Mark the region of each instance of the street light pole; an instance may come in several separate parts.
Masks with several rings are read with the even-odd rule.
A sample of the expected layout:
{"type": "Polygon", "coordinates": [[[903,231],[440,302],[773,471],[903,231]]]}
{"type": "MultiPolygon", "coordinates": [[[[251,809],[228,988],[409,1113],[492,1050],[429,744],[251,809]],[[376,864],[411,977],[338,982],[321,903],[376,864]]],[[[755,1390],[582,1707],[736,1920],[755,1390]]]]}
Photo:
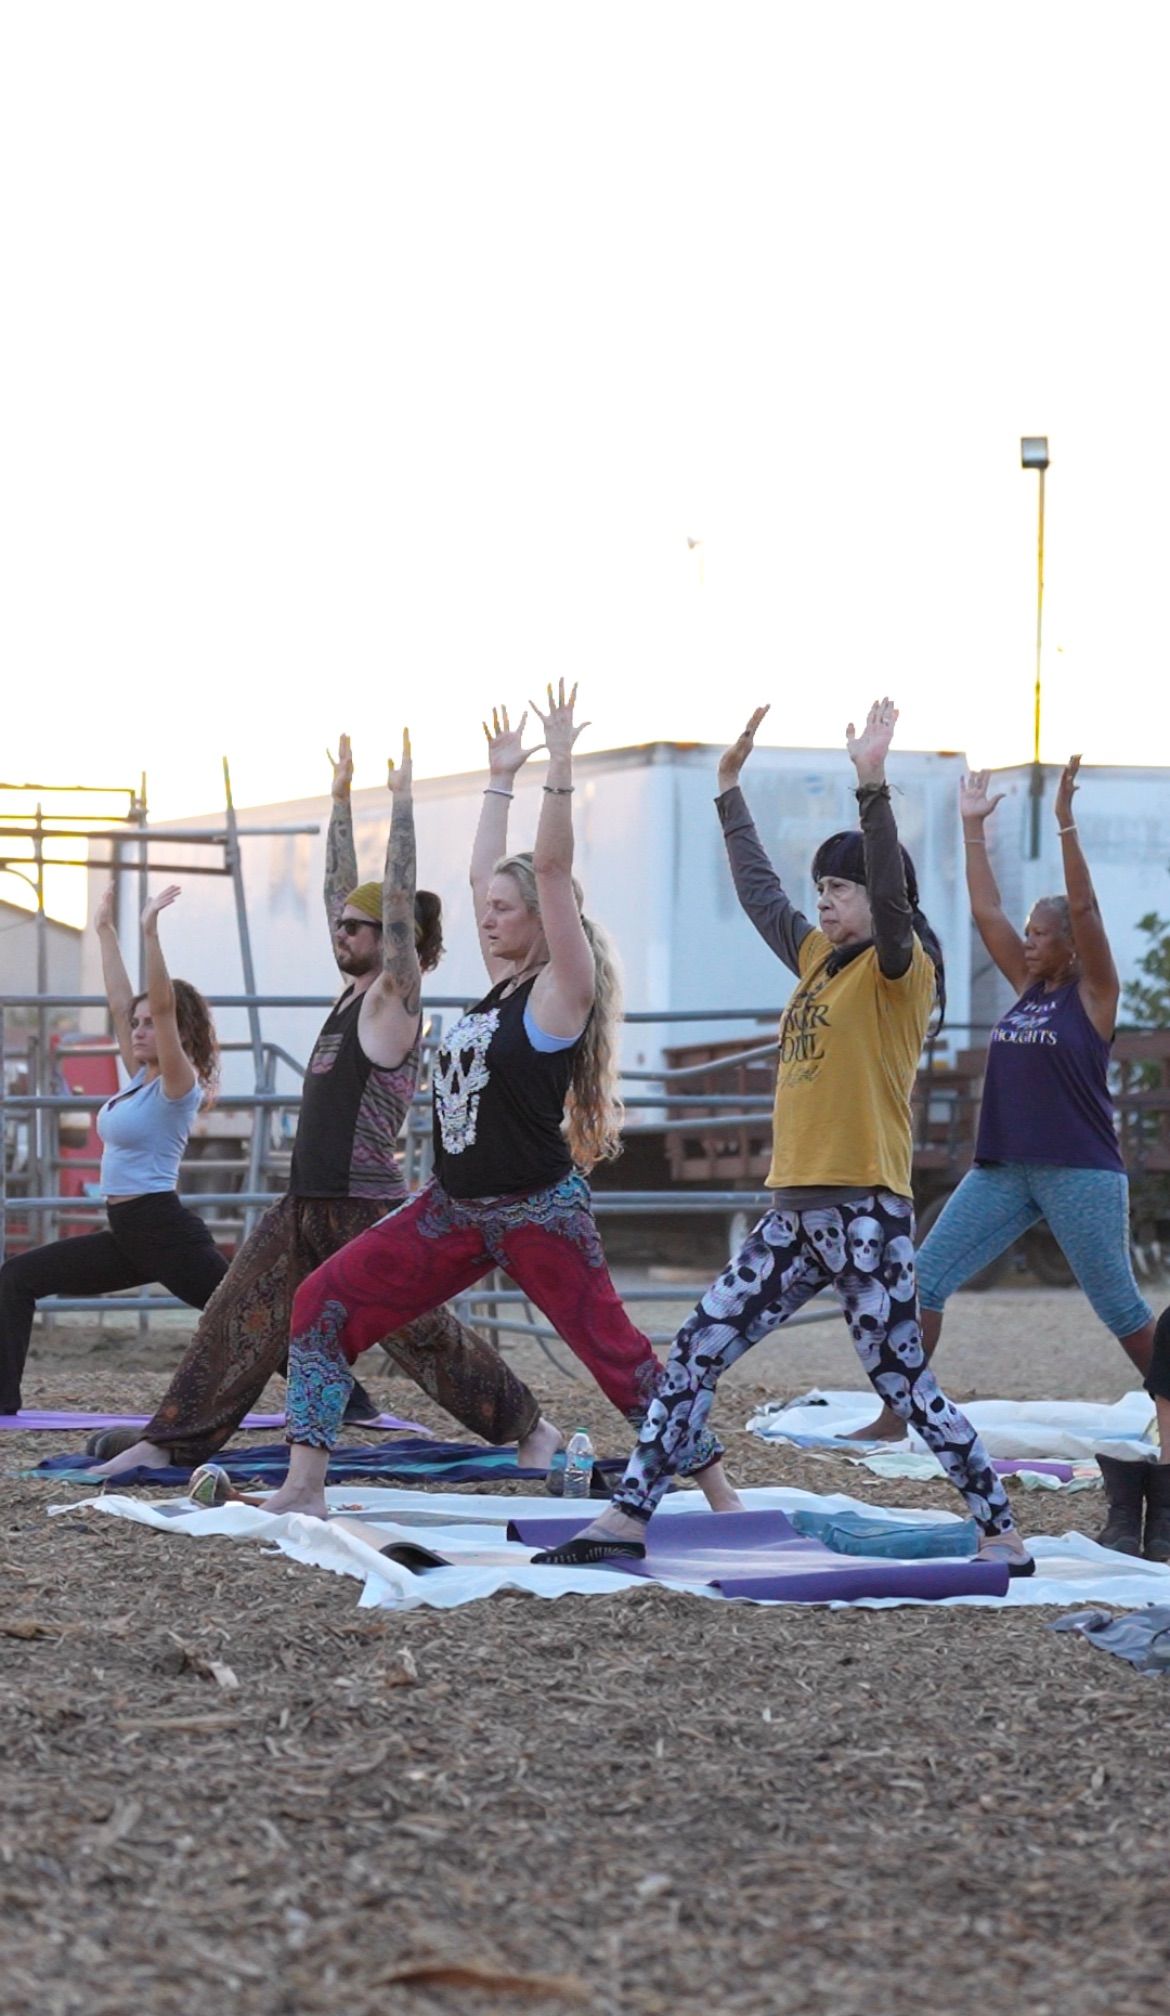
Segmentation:
{"type": "Polygon", "coordinates": [[[1040,857],[1040,811],[1043,792],[1043,774],[1040,758],[1042,621],[1043,611],[1045,476],[1049,461],[1047,437],[1021,437],[1021,467],[1037,469],[1039,479],[1038,502],[1037,597],[1033,726],[1033,754],[1031,788],[1030,856],[1034,860],[1040,857]]]}

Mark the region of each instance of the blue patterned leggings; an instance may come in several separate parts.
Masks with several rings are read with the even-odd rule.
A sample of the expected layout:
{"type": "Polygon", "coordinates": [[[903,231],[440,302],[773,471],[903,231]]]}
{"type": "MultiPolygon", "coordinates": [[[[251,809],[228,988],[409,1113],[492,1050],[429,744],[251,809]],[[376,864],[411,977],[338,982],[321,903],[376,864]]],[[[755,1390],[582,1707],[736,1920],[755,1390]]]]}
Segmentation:
{"type": "Polygon", "coordinates": [[[882,1400],[916,1429],[964,1499],[970,1514],[985,1533],[1007,1533],[1013,1526],[1006,1492],[970,1422],[942,1392],[925,1362],[918,1323],[912,1202],[881,1190],[862,1201],[802,1210],[771,1209],[759,1222],[736,1257],[704,1295],[672,1346],[661,1387],[651,1403],[613,1504],[637,1519],[649,1519],[675,1470],[685,1467],[696,1437],[703,1432],[721,1373],[828,1285],[837,1293],[864,1369],[882,1400]]]}
{"type": "Polygon", "coordinates": [[[1117,1337],[1126,1337],[1145,1326],[1153,1314],[1137,1287],[1129,1255],[1128,1181],[1121,1171],[1005,1162],[974,1167],[963,1178],[923,1242],[918,1258],[921,1305],[933,1311],[941,1310],[950,1294],[1009,1248],[1024,1231],[1044,1218],[1099,1319],[1117,1337]]]}

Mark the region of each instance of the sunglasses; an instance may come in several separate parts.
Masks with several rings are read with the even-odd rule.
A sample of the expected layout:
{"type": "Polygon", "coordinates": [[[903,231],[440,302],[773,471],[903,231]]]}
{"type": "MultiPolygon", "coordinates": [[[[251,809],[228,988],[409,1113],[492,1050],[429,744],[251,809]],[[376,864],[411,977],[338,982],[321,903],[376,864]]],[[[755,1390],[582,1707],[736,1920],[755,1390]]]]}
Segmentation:
{"type": "Polygon", "coordinates": [[[362,929],[380,930],[381,926],[375,920],[342,917],[339,921],[337,927],[338,932],[350,938],[362,929]]]}

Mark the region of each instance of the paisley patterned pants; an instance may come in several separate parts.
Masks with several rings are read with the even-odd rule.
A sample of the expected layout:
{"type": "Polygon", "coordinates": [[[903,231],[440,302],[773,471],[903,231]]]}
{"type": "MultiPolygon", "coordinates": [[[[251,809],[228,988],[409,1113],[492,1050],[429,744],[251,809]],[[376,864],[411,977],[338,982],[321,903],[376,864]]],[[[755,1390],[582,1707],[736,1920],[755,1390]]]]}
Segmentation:
{"type": "MultiPolygon", "coordinates": [[[[345,1369],[377,1336],[417,1320],[420,1314],[475,1283],[495,1267],[503,1269],[536,1304],[625,1418],[640,1426],[663,1372],[647,1338],[631,1322],[608,1274],[585,1179],[575,1173],[548,1189],[520,1198],[453,1199],[436,1181],[325,1263],[299,1289],[294,1300],[289,1361],[288,1439],[328,1449],[336,1439],[346,1395],[345,1369]]],[[[688,1450],[686,1468],[704,1469],[721,1454],[715,1438],[705,1431],[688,1450]]]]}
{"type": "MultiPolygon", "coordinates": [[[[385,1215],[385,1202],[361,1199],[310,1199],[287,1195],[267,1211],[238,1252],[210,1302],[144,1438],[171,1451],[177,1462],[197,1464],[221,1448],[257,1401],[269,1378],[285,1365],[294,1295],[308,1275],[385,1215]]],[[[392,1362],[467,1429],[498,1445],[524,1438],[539,1419],[539,1404],[490,1343],[461,1324],[451,1312],[439,1306],[403,1328],[375,1329],[366,1342],[381,1342],[392,1362]]]]}

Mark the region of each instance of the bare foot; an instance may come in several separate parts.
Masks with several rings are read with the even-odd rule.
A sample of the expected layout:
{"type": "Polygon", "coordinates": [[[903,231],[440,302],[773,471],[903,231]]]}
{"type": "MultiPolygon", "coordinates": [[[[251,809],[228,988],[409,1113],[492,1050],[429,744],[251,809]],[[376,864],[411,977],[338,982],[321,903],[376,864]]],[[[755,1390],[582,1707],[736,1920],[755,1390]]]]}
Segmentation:
{"type": "Polygon", "coordinates": [[[325,1520],[329,1515],[323,1491],[308,1486],[292,1485],[286,1482],[280,1489],[259,1502],[263,1511],[274,1514],[297,1513],[325,1520]]]}
{"type": "Polygon", "coordinates": [[[718,1513],[741,1512],[746,1509],[741,1499],[728,1478],[721,1461],[717,1461],[695,1475],[695,1480],[704,1492],[711,1510],[718,1513]]]}
{"type": "Polygon", "coordinates": [[[137,1468],[149,1468],[154,1469],[168,1467],[172,1460],[170,1452],[147,1441],[139,1441],[102,1464],[94,1467],[92,1474],[102,1477],[114,1477],[137,1468]]]}
{"type": "Polygon", "coordinates": [[[867,1426],[850,1432],[839,1439],[866,1441],[900,1441],[908,1436],[907,1423],[890,1408],[883,1407],[877,1418],[867,1426]]]}
{"type": "Polygon", "coordinates": [[[1030,1554],[1018,1531],[1014,1528],[1004,1533],[983,1533],[974,1559],[1007,1566],[1011,1576],[1030,1575],[1035,1572],[1035,1560],[1030,1554]]]}
{"type": "Polygon", "coordinates": [[[644,1541],[646,1532],[646,1522],[635,1518],[611,1506],[577,1538],[607,1540],[644,1541]]]}
{"type": "Polygon", "coordinates": [[[517,1467],[548,1471],[553,1454],[563,1445],[563,1437],[554,1424],[542,1416],[528,1435],[519,1442],[517,1448],[517,1467]]]}

